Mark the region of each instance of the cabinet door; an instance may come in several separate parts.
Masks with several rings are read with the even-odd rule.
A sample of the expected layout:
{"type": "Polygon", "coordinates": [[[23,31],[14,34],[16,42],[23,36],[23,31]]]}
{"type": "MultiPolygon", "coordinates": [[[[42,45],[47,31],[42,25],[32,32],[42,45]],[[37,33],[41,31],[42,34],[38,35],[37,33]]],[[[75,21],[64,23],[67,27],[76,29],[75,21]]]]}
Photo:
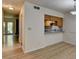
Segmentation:
{"type": "Polygon", "coordinates": [[[58,18],[58,24],[59,28],[62,28],[63,26],[63,22],[62,18],[58,18]]]}
{"type": "Polygon", "coordinates": [[[49,26],[50,28],[50,24],[52,21],[51,20],[51,16],[47,15],[45,15],[45,22],[44,20],[45,26],[49,26]]]}
{"type": "Polygon", "coordinates": [[[48,21],[51,21],[51,16],[47,15],[45,15],[45,19],[48,21]]]}
{"type": "Polygon", "coordinates": [[[52,21],[56,22],[55,21],[57,22],[57,26],[60,28],[63,27],[63,19],[59,17],[54,17],[53,15],[52,20],[52,21]]]}
{"type": "Polygon", "coordinates": [[[51,26],[49,25],[53,22],[51,21],[45,21],[45,26],[51,26]]]}

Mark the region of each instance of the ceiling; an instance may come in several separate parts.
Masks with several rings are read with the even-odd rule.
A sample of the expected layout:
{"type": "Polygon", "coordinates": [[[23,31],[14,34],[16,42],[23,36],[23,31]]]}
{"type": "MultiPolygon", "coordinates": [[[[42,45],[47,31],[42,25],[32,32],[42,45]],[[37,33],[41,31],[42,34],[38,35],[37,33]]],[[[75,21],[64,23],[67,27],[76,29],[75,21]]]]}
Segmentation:
{"type": "MultiPolygon", "coordinates": [[[[47,8],[56,10],[57,11],[64,13],[67,13],[68,11],[68,13],[72,10],[74,10],[74,1],[72,0],[25,0],[30,2],[33,3],[34,3],[47,8]]],[[[15,0],[17,1],[13,0],[2,0],[3,2],[3,9],[8,11],[9,9],[8,10],[9,7],[7,6],[11,6],[14,7],[15,10],[12,12],[16,14],[19,13],[20,9],[23,4],[24,0],[15,0]]]]}
{"type": "Polygon", "coordinates": [[[39,5],[50,9],[54,9],[55,10],[63,13],[67,13],[68,12],[69,14],[70,11],[75,9],[74,6],[74,0],[26,0],[28,1],[39,5]]]}
{"type": "Polygon", "coordinates": [[[2,4],[3,10],[10,13],[17,14],[19,13],[24,1],[25,0],[2,0],[2,4]],[[9,10],[9,7],[13,7],[15,9],[13,10],[9,10]]]}

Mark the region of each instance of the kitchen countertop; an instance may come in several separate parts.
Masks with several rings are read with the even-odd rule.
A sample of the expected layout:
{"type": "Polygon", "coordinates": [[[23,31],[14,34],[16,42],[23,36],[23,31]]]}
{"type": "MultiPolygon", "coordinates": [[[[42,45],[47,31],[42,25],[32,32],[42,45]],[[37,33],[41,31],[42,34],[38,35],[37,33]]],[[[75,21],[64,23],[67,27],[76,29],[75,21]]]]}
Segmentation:
{"type": "Polygon", "coordinates": [[[65,31],[48,31],[50,32],[45,32],[45,34],[49,34],[56,33],[63,33],[65,31]]]}

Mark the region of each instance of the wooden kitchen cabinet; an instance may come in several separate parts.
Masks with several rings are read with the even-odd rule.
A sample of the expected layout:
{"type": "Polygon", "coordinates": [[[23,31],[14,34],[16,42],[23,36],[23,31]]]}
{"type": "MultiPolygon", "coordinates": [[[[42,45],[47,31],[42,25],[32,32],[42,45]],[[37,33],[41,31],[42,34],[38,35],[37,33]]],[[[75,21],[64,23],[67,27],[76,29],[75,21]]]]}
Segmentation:
{"type": "Polygon", "coordinates": [[[61,18],[59,18],[58,23],[59,28],[62,28],[63,26],[63,19],[61,18]]]}
{"type": "Polygon", "coordinates": [[[50,25],[51,23],[56,22],[58,27],[61,28],[63,27],[63,18],[61,17],[48,15],[45,15],[44,21],[45,25],[45,28],[49,29],[48,28],[50,29],[51,26],[50,25]]]}

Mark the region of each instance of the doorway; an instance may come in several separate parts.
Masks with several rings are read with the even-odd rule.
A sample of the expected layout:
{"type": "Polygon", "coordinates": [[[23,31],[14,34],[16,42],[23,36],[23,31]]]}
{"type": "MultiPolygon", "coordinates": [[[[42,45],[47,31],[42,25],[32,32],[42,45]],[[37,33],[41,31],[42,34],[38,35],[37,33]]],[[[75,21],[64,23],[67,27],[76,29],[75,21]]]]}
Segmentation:
{"type": "Polygon", "coordinates": [[[5,48],[5,49],[10,49],[11,48],[17,47],[17,45],[19,45],[19,33],[17,31],[19,31],[18,27],[19,27],[19,26],[17,22],[20,21],[17,19],[16,18],[4,18],[4,20],[3,20],[3,39],[2,39],[2,47],[3,47],[3,50],[5,48]],[[18,21],[17,21],[18,20],[18,21]],[[16,24],[17,23],[17,24],[16,24]]]}

